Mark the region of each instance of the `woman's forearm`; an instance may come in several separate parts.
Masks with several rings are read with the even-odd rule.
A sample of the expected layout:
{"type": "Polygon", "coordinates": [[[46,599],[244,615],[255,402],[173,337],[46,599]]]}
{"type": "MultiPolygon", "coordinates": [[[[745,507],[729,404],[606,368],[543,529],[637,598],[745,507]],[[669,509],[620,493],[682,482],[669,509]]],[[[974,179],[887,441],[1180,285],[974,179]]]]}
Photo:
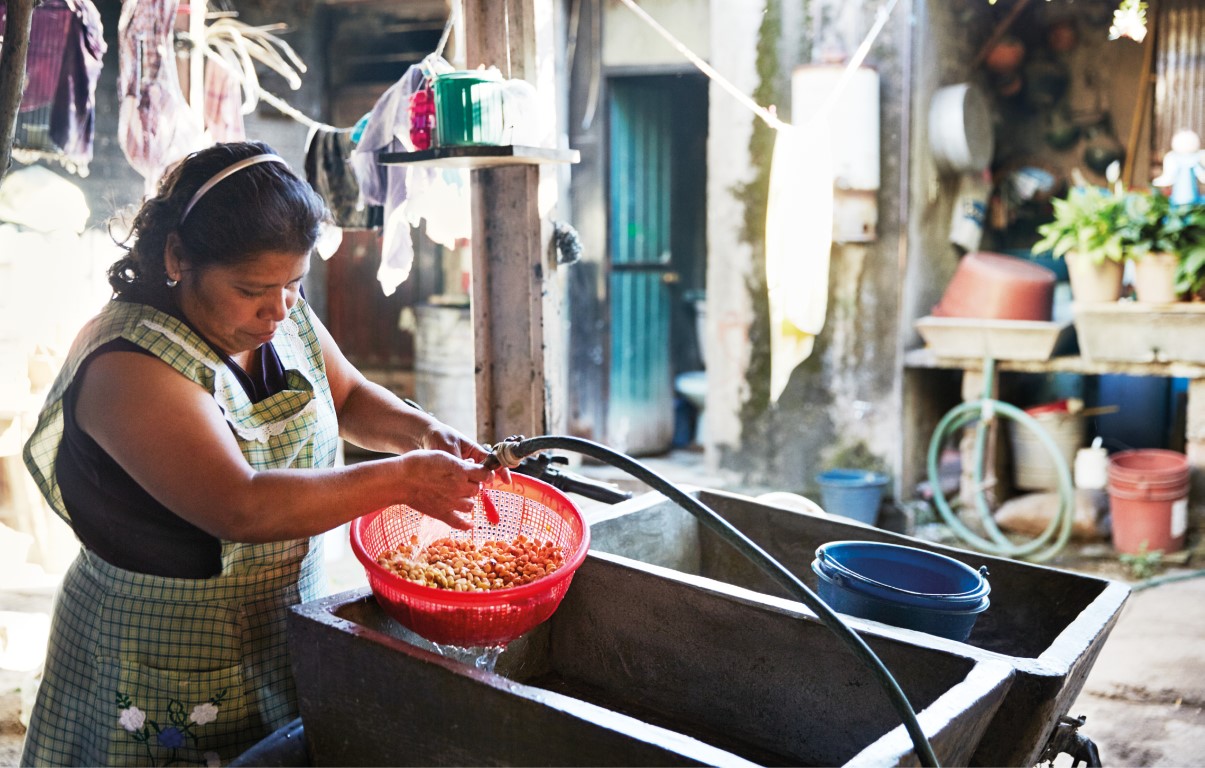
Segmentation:
{"type": "Polygon", "coordinates": [[[477,485],[488,476],[488,471],[473,467],[471,463],[438,451],[416,451],[408,454],[333,468],[297,470],[281,469],[254,472],[232,497],[229,506],[222,512],[208,518],[206,528],[223,539],[247,542],[263,542],[306,537],[324,532],[362,515],[396,503],[404,503],[459,528],[456,513],[470,512],[477,485]]]}
{"type": "Polygon", "coordinates": [[[402,453],[422,447],[424,435],[436,424],[436,420],[431,416],[411,407],[387,389],[364,378],[348,395],[339,414],[339,435],[352,444],[368,450],[390,453],[402,453]]]}

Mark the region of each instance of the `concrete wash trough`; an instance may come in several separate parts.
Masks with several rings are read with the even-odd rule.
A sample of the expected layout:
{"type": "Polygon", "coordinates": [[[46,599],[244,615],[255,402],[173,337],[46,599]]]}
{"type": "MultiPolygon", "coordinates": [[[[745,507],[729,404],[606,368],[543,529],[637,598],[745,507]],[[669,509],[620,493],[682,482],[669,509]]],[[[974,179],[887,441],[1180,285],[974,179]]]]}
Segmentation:
{"type": "MultiPolygon", "coordinates": [[[[816,591],[818,579],[810,568],[818,546],[836,540],[861,540],[896,543],[946,554],[974,568],[988,566],[991,605],[978,619],[966,643],[853,618],[848,623],[861,630],[884,632],[904,643],[981,660],[1004,662],[1015,671],[1015,679],[973,752],[971,764],[1033,766],[1062,715],[1067,714],[1130,593],[1126,584],[930,543],[839,518],[777,508],[740,495],[700,489],[690,493],[730,523],[816,591]]],[[[747,589],[769,605],[781,605],[789,593],[688,512],[658,493],[649,493],[604,510],[591,517],[592,552],[602,552],[747,589]]],[[[1091,723],[1085,723],[1084,735],[1091,737],[1091,723]]],[[[887,663],[894,675],[904,670],[887,663]]]]}
{"type": "MultiPolygon", "coordinates": [[[[388,617],[365,588],[298,606],[290,617],[289,635],[308,756],[313,765],[440,765],[605,766],[704,765],[725,766],[917,764],[910,740],[879,684],[838,639],[798,603],[778,601],[715,582],[597,552],[586,559],[560,608],[549,620],[507,647],[492,672],[441,654],[388,617]]],[[[1012,667],[994,658],[976,658],[968,647],[932,648],[867,627],[863,637],[896,676],[943,765],[965,765],[1014,677],[1012,667]]]]}

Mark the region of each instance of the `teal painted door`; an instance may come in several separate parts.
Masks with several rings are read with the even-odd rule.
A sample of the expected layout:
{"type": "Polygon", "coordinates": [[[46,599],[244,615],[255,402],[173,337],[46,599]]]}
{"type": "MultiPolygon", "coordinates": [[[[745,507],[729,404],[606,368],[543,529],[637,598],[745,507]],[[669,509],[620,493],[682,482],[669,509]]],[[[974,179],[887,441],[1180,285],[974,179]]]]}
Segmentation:
{"type": "Polygon", "coordinates": [[[611,362],[608,407],[608,442],[618,450],[638,456],[668,451],[673,437],[673,387],[669,336],[670,332],[672,283],[676,280],[671,250],[671,215],[673,110],[669,108],[666,88],[651,78],[619,78],[611,80],[609,107],[609,174],[611,362]]]}

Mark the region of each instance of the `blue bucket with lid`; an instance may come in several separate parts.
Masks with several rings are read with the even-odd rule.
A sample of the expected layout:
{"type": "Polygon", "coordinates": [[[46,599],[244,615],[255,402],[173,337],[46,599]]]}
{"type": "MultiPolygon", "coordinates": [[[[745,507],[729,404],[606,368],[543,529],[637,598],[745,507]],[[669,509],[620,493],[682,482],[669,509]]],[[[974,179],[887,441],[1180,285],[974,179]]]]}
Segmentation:
{"type": "Polygon", "coordinates": [[[978,617],[990,605],[986,566],[976,570],[950,557],[914,547],[869,541],[836,541],[819,546],[812,568],[819,578],[819,597],[837,612],[963,641],[967,639],[978,617]]]}

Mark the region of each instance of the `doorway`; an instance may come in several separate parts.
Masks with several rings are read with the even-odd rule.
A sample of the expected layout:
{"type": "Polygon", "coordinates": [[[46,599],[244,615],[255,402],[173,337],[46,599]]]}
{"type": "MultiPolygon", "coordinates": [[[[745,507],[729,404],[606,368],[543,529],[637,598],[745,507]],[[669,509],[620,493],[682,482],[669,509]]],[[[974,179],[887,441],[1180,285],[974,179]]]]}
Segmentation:
{"type": "Polygon", "coordinates": [[[706,77],[695,74],[610,77],[608,84],[608,198],[609,301],[611,332],[607,431],[610,444],[631,455],[654,455],[668,451],[674,442],[675,420],[691,417],[682,407],[675,407],[674,378],[678,373],[702,368],[696,329],[696,303],[705,287],[706,259],[706,154],[708,109],[706,77]]]}

